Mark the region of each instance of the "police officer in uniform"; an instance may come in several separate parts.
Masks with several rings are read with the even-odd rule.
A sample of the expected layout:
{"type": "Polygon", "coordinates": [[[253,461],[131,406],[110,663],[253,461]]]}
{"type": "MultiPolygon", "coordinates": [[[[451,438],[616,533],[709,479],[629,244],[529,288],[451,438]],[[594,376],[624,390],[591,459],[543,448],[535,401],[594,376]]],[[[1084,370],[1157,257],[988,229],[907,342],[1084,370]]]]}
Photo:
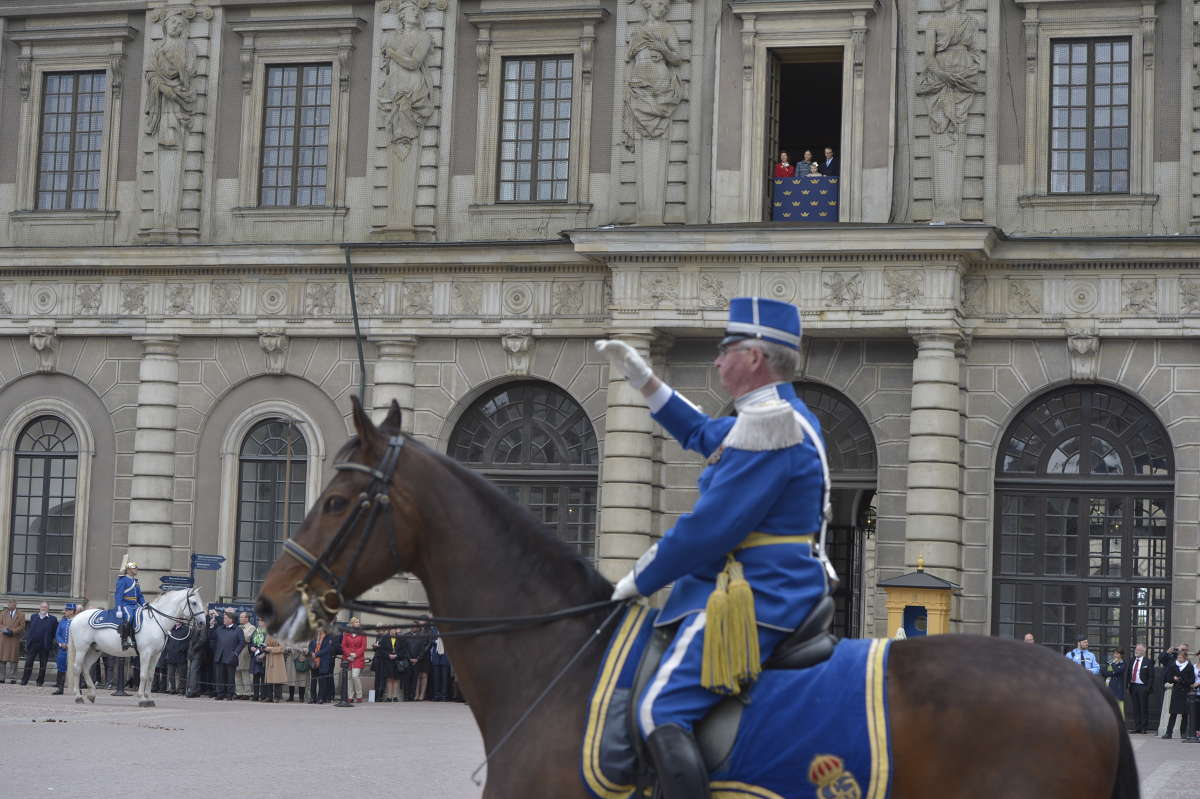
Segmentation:
{"type": "Polygon", "coordinates": [[[138,567],[135,562],[128,561],[116,581],[115,594],[115,606],[117,613],[117,617],[122,620],[119,630],[121,636],[123,649],[128,649],[134,647],[133,636],[137,609],[146,604],[137,579],[138,567]]]}
{"type": "Polygon", "coordinates": [[[65,603],[63,616],[58,623],[55,635],[55,639],[57,647],[56,662],[57,673],[56,678],[56,688],[52,695],[62,695],[64,692],[67,663],[70,623],[75,614],[77,607],[75,603],[65,603]]]}
{"type": "Polygon", "coordinates": [[[652,374],[642,356],[621,341],[600,341],[595,345],[648,401],[653,417],[686,448],[698,452],[708,463],[698,482],[700,496],[692,512],[681,517],[617,585],[612,599],[621,600],[650,595],[674,581],[673,589],[657,621],[657,626],[679,625],[673,640],[638,703],[637,722],[655,766],[664,799],[696,799],[710,796],[707,772],[691,729],[724,695],[740,693],[779,643],[801,624],[827,590],[826,565],[814,552],[828,502],[828,470],[818,421],[796,394],[791,381],[798,369],[801,334],[799,310],[790,304],[754,297],[732,299],[729,323],[715,362],[724,388],[735,398],[737,417],[711,418],[652,374]],[[724,604],[710,601],[743,578],[752,592],[747,651],[755,657],[748,670],[731,679],[714,680],[706,649],[743,646],[729,637],[724,604]],[[721,623],[708,618],[721,610],[721,623]]]}

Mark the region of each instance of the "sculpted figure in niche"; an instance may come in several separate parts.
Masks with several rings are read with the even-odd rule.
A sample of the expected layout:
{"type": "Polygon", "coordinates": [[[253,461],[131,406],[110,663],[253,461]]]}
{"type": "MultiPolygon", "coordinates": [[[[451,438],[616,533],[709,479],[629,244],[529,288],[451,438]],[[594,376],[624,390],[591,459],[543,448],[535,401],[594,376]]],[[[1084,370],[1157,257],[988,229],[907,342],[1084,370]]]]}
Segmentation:
{"type": "Polygon", "coordinates": [[[939,0],[940,6],[945,13],[933,20],[930,30],[932,47],[927,46],[924,70],[920,76],[917,93],[927,98],[931,131],[935,134],[955,134],[965,125],[969,108],[974,95],[983,92],[978,81],[984,62],[975,42],[979,24],[972,15],[960,11],[962,0],[939,0]]]}
{"type": "Polygon", "coordinates": [[[433,92],[432,84],[426,63],[434,45],[433,38],[423,27],[420,10],[414,1],[398,5],[399,28],[385,35],[382,50],[382,67],[383,77],[379,100],[379,106],[390,141],[398,150],[400,158],[406,158],[414,143],[418,143],[421,132],[434,113],[433,92]]]}
{"type": "Polygon", "coordinates": [[[632,152],[637,137],[660,138],[666,131],[671,118],[684,95],[679,73],[683,60],[677,35],[672,24],[665,20],[670,7],[669,0],[639,0],[648,18],[632,36],[627,53],[629,68],[623,118],[624,146],[632,152]]]}
{"type": "Polygon", "coordinates": [[[157,137],[160,146],[171,148],[181,146],[183,138],[190,129],[196,103],[196,95],[192,87],[196,72],[196,49],[188,38],[188,15],[186,10],[168,15],[163,22],[164,40],[152,56],[146,75],[148,92],[146,113],[148,118],[146,132],[157,137]]]}

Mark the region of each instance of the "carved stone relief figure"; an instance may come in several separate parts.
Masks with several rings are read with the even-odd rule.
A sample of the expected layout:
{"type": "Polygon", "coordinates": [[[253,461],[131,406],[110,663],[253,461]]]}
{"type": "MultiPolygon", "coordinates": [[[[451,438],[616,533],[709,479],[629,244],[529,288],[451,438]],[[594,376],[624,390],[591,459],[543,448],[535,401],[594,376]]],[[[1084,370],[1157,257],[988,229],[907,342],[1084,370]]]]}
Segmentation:
{"type": "Polygon", "coordinates": [[[584,302],[583,282],[559,282],[554,284],[552,305],[555,313],[566,314],[577,314],[582,310],[584,302]]]}
{"type": "Polygon", "coordinates": [[[46,373],[54,372],[56,368],[58,343],[55,326],[38,326],[30,329],[29,343],[36,353],[38,364],[37,372],[46,373]]]}
{"type": "Polygon", "coordinates": [[[1195,280],[1181,279],[1180,284],[1181,302],[1181,306],[1185,313],[1200,313],[1200,280],[1195,280]]]}
{"type": "Polygon", "coordinates": [[[164,38],[151,55],[146,71],[146,133],[153,138],[156,145],[157,203],[156,225],[169,232],[178,228],[182,183],[183,153],[196,109],[197,50],[188,37],[190,21],[199,15],[211,20],[212,9],[186,6],[177,8],[157,9],[151,13],[151,20],[162,23],[164,38]]]}
{"type": "Polygon", "coordinates": [[[259,344],[266,357],[266,365],[268,373],[278,375],[283,374],[286,361],[286,354],[289,347],[289,340],[283,328],[265,328],[259,330],[259,344]]]}
{"type": "Polygon", "coordinates": [[[122,284],[121,288],[122,298],[122,311],[127,314],[134,315],[140,315],[146,313],[146,289],[144,285],[132,284],[122,284]]]}
{"type": "Polygon", "coordinates": [[[934,196],[933,218],[938,221],[961,221],[963,144],[970,105],[976,95],[982,93],[981,76],[983,68],[983,55],[975,44],[980,25],[974,16],[961,10],[962,0],[938,0],[943,14],[934,18],[926,32],[924,68],[919,76],[916,92],[927,99],[932,147],[934,196]]]}
{"type": "Polygon", "coordinates": [[[1157,286],[1155,280],[1141,279],[1125,281],[1123,288],[1125,302],[1123,307],[1124,311],[1139,314],[1154,313],[1157,308],[1157,286]]]}
{"type": "Polygon", "coordinates": [[[238,313],[241,300],[241,287],[238,283],[224,282],[213,283],[212,292],[212,309],[214,313],[221,315],[233,315],[238,313]]]}
{"type": "Polygon", "coordinates": [[[1072,380],[1078,382],[1092,382],[1096,380],[1099,356],[1099,340],[1094,331],[1086,329],[1068,329],[1068,351],[1070,359],[1071,373],[1072,380]]]}
{"type": "Polygon", "coordinates": [[[677,108],[684,98],[684,90],[680,74],[684,59],[674,25],[666,20],[670,7],[670,0],[635,0],[646,11],[646,20],[633,31],[626,54],[627,70],[622,122],[624,147],[629,151],[638,153],[640,182],[637,218],[638,224],[658,224],[662,223],[668,153],[668,137],[664,135],[677,108]]]}
{"type": "Polygon", "coordinates": [[[82,314],[95,314],[99,312],[102,296],[101,286],[98,284],[82,284],[77,287],[77,299],[79,306],[79,312],[82,314]]]}
{"type": "Polygon", "coordinates": [[[431,315],[433,311],[433,283],[410,283],[405,285],[404,294],[403,313],[410,316],[419,315],[431,315]]]}
{"type": "Polygon", "coordinates": [[[863,298],[863,285],[861,272],[852,273],[833,273],[825,276],[824,285],[827,291],[827,299],[832,305],[843,306],[858,306],[863,298]]]}
{"type": "Polygon", "coordinates": [[[309,313],[315,316],[326,316],[333,314],[336,296],[336,285],[331,283],[310,283],[307,287],[307,306],[309,313]]]}
{"type": "Polygon", "coordinates": [[[9,289],[5,288],[0,288],[0,315],[12,315],[12,309],[9,300],[9,289]]]}
{"type": "Polygon", "coordinates": [[[166,295],[168,303],[166,313],[174,315],[193,313],[193,296],[194,290],[192,286],[187,284],[174,284],[167,287],[166,295]]]}
{"type": "Polygon", "coordinates": [[[1023,280],[1009,280],[1008,285],[1008,309],[1011,313],[1022,314],[1040,314],[1042,310],[1042,300],[1040,292],[1040,286],[1033,281],[1023,280]],[[1035,294],[1033,289],[1036,284],[1039,292],[1035,294]]]}
{"type": "Polygon", "coordinates": [[[894,271],[890,270],[883,273],[891,298],[902,306],[912,306],[922,295],[921,272],[913,270],[904,270],[894,271]]]}
{"type": "MultiPolygon", "coordinates": [[[[436,110],[435,87],[428,65],[438,43],[424,27],[424,10],[431,5],[431,0],[387,0],[380,5],[383,16],[395,14],[395,24],[383,23],[376,102],[386,155],[389,205],[380,232],[404,239],[415,238],[414,223],[415,201],[419,169],[422,131],[432,120],[436,110]]],[[[436,7],[444,11],[447,5],[446,0],[437,0],[436,7]]]]}
{"type": "Polygon", "coordinates": [[[509,373],[515,375],[528,375],[530,366],[532,337],[528,331],[509,331],[500,339],[507,356],[509,373]]]}
{"type": "Polygon", "coordinates": [[[479,284],[471,283],[456,282],[452,289],[452,312],[456,315],[475,315],[480,313],[482,304],[482,288],[479,284]]]}

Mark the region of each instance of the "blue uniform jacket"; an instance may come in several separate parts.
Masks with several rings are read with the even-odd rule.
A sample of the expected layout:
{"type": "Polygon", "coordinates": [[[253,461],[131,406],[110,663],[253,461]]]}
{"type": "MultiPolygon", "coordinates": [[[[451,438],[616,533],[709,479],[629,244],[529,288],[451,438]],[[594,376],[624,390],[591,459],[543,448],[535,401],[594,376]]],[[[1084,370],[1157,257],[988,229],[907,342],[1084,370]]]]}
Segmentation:
{"type": "Polygon", "coordinates": [[[129,618],[133,620],[133,614],[137,607],[145,604],[145,600],[139,586],[138,581],[134,578],[124,574],[117,577],[114,599],[114,607],[124,609],[129,618]]]}
{"type": "MultiPolygon", "coordinates": [[[[647,596],[674,581],[675,585],[656,625],[672,624],[684,616],[704,610],[726,558],[752,531],[787,536],[819,533],[824,496],[824,474],[817,448],[807,434],[797,443],[774,449],[737,449],[725,442],[735,424],[734,417],[710,418],[677,393],[653,416],[682,446],[710,459],[698,482],[700,496],[692,512],[685,514],[637,563],[634,580],[640,593],[647,596]]],[[[799,625],[826,588],[825,570],[808,543],[784,543],[746,549],[735,553],[755,594],[756,619],[760,626],[789,632],[799,625]]],[[[813,431],[820,435],[820,425],[789,384],[781,383],[765,390],[762,400],[787,402],[809,422],[813,431]]]]}
{"type": "Polygon", "coordinates": [[[1076,648],[1067,654],[1066,657],[1082,666],[1094,674],[1100,676],[1100,665],[1095,655],[1089,650],[1083,650],[1076,648]]]}
{"type": "Polygon", "coordinates": [[[55,642],[57,646],[56,663],[61,671],[66,668],[68,650],[64,647],[68,644],[71,619],[65,617],[59,620],[55,634],[55,642]]]}

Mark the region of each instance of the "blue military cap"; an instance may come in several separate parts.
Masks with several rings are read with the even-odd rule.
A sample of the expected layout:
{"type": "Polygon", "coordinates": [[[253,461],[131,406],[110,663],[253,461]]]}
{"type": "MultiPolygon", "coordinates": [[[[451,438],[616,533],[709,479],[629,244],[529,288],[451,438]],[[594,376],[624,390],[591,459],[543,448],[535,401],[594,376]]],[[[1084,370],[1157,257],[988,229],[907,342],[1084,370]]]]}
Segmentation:
{"type": "Polygon", "coordinates": [[[801,340],[801,322],[798,308],[790,303],[756,297],[738,297],[730,300],[730,317],[727,325],[725,342],[739,339],[752,338],[775,342],[799,350],[801,340]]]}
{"type": "Polygon", "coordinates": [[[74,603],[69,602],[64,604],[64,610],[76,610],[78,606],[74,603]]]}

